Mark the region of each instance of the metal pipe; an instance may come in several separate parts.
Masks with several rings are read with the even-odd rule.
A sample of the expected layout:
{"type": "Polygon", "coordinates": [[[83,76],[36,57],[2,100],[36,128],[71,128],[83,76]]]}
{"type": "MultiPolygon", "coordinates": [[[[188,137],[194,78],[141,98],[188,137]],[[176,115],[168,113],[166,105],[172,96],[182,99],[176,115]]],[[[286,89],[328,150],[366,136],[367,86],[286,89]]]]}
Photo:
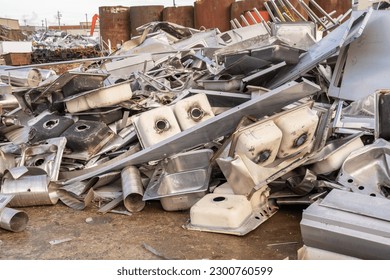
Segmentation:
{"type": "Polygon", "coordinates": [[[283,0],[290,9],[298,16],[301,20],[306,22],[308,20],[300,13],[299,12],[289,1],[290,0],[283,0]]]}
{"type": "Polygon", "coordinates": [[[286,21],[281,12],[274,1],[275,0],[271,0],[268,2],[270,2],[278,16],[278,17],[281,21],[286,22],[286,21]]]}
{"type": "MultiPolygon", "coordinates": [[[[40,69],[17,69],[14,71],[9,71],[10,67],[11,66],[0,66],[0,78],[3,82],[8,83],[8,81],[11,85],[15,86],[24,87],[35,87],[39,85],[42,80],[42,76],[39,70],[40,69]]],[[[15,69],[10,69],[13,70],[15,69]]]]}
{"type": "Polygon", "coordinates": [[[14,232],[20,232],[24,230],[26,228],[29,218],[26,212],[23,211],[5,207],[5,208],[0,211],[0,227],[7,230],[14,232]]]}
{"type": "Polygon", "coordinates": [[[352,12],[352,9],[349,9],[340,19],[338,22],[340,23],[345,20],[345,18],[349,16],[352,12]]]}
{"type": "Polygon", "coordinates": [[[247,13],[246,11],[246,14],[252,21],[254,25],[259,23],[257,21],[253,16],[252,13],[248,11],[247,13]]]}
{"type": "Polygon", "coordinates": [[[278,0],[278,1],[281,6],[283,10],[288,16],[289,17],[295,21],[295,17],[293,15],[282,0],[278,0]]]}
{"type": "Polygon", "coordinates": [[[269,26],[262,16],[261,15],[259,11],[258,12],[257,8],[254,8],[253,10],[260,19],[263,25],[266,29],[269,34],[271,34],[271,30],[269,26]]]}
{"type": "Polygon", "coordinates": [[[235,24],[239,27],[237,28],[242,28],[242,26],[237,19],[234,19],[235,24]]]}
{"type": "Polygon", "coordinates": [[[247,26],[251,25],[249,23],[243,15],[240,15],[241,20],[244,22],[246,26],[247,26]]]}
{"type": "Polygon", "coordinates": [[[141,179],[140,173],[137,167],[133,166],[128,166],[122,170],[121,175],[122,186],[123,196],[124,205],[129,212],[138,212],[142,210],[145,206],[145,201],[141,200],[143,199],[144,191],[141,179]]]}
{"type": "Polygon", "coordinates": [[[288,22],[294,22],[294,21],[289,15],[284,12],[283,13],[284,16],[288,22]]]}
{"type": "Polygon", "coordinates": [[[238,28],[234,22],[234,20],[230,20],[230,23],[233,29],[237,29],[238,28]]]}
{"type": "Polygon", "coordinates": [[[301,5],[312,19],[317,23],[319,23],[322,27],[326,29],[327,27],[321,20],[309,7],[303,0],[299,0],[299,2],[301,5]]]}
{"type": "Polygon", "coordinates": [[[313,0],[310,0],[310,1],[313,5],[313,6],[317,8],[319,12],[320,12],[330,21],[334,24],[337,24],[335,20],[323,9],[320,5],[313,0]]]}
{"type": "Polygon", "coordinates": [[[264,2],[264,6],[266,9],[269,15],[272,20],[272,21],[276,22],[276,17],[275,17],[267,3],[268,2],[264,2]]]}

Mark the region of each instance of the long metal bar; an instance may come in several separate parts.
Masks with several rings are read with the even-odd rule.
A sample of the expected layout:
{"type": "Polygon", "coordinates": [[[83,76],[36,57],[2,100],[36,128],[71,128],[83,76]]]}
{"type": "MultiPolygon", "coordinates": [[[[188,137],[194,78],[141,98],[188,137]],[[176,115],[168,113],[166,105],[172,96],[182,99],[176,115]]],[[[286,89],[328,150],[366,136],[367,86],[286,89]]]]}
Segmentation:
{"type": "MultiPolygon", "coordinates": [[[[134,57],[139,56],[139,54],[130,54],[128,55],[108,56],[99,57],[93,58],[80,59],[67,61],[56,62],[37,64],[33,64],[22,66],[14,66],[11,68],[6,68],[3,70],[8,71],[9,71],[28,68],[38,68],[44,66],[61,65],[66,64],[79,63],[91,61],[95,61],[117,59],[123,58],[134,57]]],[[[155,54],[162,54],[177,53],[178,51],[179,50],[175,50],[173,51],[169,51],[157,53],[155,54]]]]}
{"type": "Polygon", "coordinates": [[[278,0],[279,3],[283,10],[288,16],[290,18],[294,20],[292,21],[295,21],[295,17],[294,16],[287,7],[285,3],[281,0],[278,0]]]}
{"type": "Polygon", "coordinates": [[[168,157],[174,154],[201,144],[210,142],[222,136],[228,135],[233,132],[240,121],[242,117],[250,115],[257,117],[262,117],[271,114],[280,110],[285,106],[305,97],[309,96],[320,90],[319,86],[309,81],[305,80],[300,83],[294,82],[289,82],[278,88],[268,92],[261,96],[241,104],[226,111],[214,117],[185,130],[171,137],[153,145],[133,154],[125,153],[116,158],[109,161],[88,169],[69,172],[64,172],[60,174],[64,184],[69,184],[81,181],[109,171],[118,170],[130,165],[135,165],[168,157]]]}
{"type": "Polygon", "coordinates": [[[269,34],[271,34],[271,29],[260,13],[257,9],[258,8],[253,8],[253,10],[260,19],[263,25],[266,29],[269,34]]]}
{"type": "Polygon", "coordinates": [[[234,23],[239,27],[237,28],[242,28],[242,26],[237,19],[234,19],[234,23]]]}
{"type": "Polygon", "coordinates": [[[271,0],[268,2],[270,2],[278,16],[281,20],[281,21],[286,22],[286,21],[281,12],[274,1],[275,0],[271,0]]]}
{"type": "Polygon", "coordinates": [[[240,17],[243,22],[246,26],[247,26],[251,25],[249,23],[243,15],[240,15],[240,17]]]}
{"type": "Polygon", "coordinates": [[[337,23],[323,8],[317,3],[313,0],[310,0],[310,4],[311,2],[315,8],[316,7],[318,10],[319,11],[334,24],[338,24],[337,23]]]}
{"type": "Polygon", "coordinates": [[[275,15],[273,13],[267,3],[268,2],[264,2],[264,6],[266,9],[269,15],[273,22],[277,22],[275,15]]]}
{"type": "Polygon", "coordinates": [[[299,2],[301,5],[312,19],[317,23],[319,23],[322,27],[326,29],[327,27],[324,23],[310,8],[303,0],[299,0],[299,2]]]}
{"type": "Polygon", "coordinates": [[[235,23],[234,20],[231,20],[230,23],[233,29],[237,29],[238,28],[235,23]]]}
{"type": "Polygon", "coordinates": [[[290,0],[283,0],[290,9],[303,21],[307,21],[307,20],[290,2],[288,1],[290,0]]]}
{"type": "Polygon", "coordinates": [[[249,12],[246,12],[246,15],[252,20],[253,24],[258,24],[257,20],[255,19],[251,12],[247,11],[249,12]]]}

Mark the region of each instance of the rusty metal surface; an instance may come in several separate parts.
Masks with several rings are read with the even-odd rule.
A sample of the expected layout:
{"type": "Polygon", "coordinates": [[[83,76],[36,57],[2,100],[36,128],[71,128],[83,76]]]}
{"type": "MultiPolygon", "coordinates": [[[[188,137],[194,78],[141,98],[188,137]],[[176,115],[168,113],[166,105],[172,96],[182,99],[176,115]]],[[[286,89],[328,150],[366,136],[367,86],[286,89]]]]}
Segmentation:
{"type": "Polygon", "coordinates": [[[109,39],[113,47],[121,43],[130,39],[130,23],[129,8],[121,6],[106,6],[102,7],[99,7],[100,33],[103,40],[107,43],[109,39]]]}
{"type": "Polygon", "coordinates": [[[230,9],[232,4],[235,0],[199,0],[194,3],[195,15],[194,13],[195,23],[195,28],[199,29],[199,28],[203,27],[208,28],[218,28],[222,32],[230,30],[230,9]]]}
{"type": "MultiPolygon", "coordinates": [[[[300,5],[298,0],[289,0],[290,3],[295,7],[297,11],[307,19],[308,17],[307,13],[305,11],[301,5],[300,5]]],[[[309,0],[302,0],[308,5],[309,5],[309,0]]],[[[297,20],[299,18],[294,14],[294,16],[297,20]]]]}
{"type": "Polygon", "coordinates": [[[139,35],[136,29],[138,27],[150,22],[156,21],[160,21],[162,17],[162,12],[165,6],[161,5],[152,5],[150,6],[131,6],[130,9],[130,17],[129,15],[130,21],[131,29],[130,33],[132,38],[133,37],[139,35]]]}
{"type": "MultiPolygon", "coordinates": [[[[316,0],[315,2],[318,4],[328,13],[334,10],[336,10],[336,14],[332,16],[335,18],[342,14],[346,13],[348,10],[352,8],[352,2],[349,0],[316,0]]],[[[312,3],[309,3],[309,7],[319,16],[323,16],[315,7],[312,3]]]]}
{"type": "Polygon", "coordinates": [[[193,28],[194,26],[194,7],[192,6],[182,6],[178,7],[168,7],[163,10],[162,19],[164,21],[166,21],[193,28]]]}

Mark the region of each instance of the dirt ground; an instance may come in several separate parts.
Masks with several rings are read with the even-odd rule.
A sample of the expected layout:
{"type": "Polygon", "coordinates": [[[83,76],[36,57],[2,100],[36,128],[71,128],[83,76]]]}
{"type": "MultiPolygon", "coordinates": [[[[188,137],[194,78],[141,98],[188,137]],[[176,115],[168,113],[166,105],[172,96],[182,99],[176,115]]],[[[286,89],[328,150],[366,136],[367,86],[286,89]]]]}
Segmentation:
{"type": "Polygon", "coordinates": [[[97,213],[97,208],[91,207],[81,211],[73,210],[60,203],[54,206],[46,206],[23,208],[28,214],[30,219],[25,231],[18,233],[12,233],[0,228],[0,259],[7,259],[11,260],[26,259],[51,260],[55,259],[90,260],[119,260],[123,259],[136,260],[161,259],[209,259],[213,260],[226,259],[257,259],[268,260],[289,258],[296,259],[296,250],[302,246],[299,224],[303,207],[284,206],[273,216],[255,230],[243,237],[204,232],[190,231],[181,227],[189,219],[189,211],[175,212],[165,212],[158,201],[150,201],[143,211],[129,216],[111,213],[103,214],[97,213]],[[52,245],[50,241],[67,239],[68,241],[52,245]]]}

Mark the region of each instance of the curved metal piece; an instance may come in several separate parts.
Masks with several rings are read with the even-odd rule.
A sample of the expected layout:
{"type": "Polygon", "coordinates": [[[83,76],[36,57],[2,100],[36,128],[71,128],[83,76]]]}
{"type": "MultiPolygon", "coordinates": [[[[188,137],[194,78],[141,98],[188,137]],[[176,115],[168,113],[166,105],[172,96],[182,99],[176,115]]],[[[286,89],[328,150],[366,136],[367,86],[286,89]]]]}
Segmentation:
{"type": "Polygon", "coordinates": [[[128,166],[122,170],[121,174],[121,178],[123,195],[123,199],[125,208],[130,212],[138,212],[142,210],[145,206],[145,201],[142,200],[143,198],[144,191],[141,179],[140,173],[137,167],[133,166],[128,166]]]}
{"type": "Polygon", "coordinates": [[[20,232],[24,230],[26,228],[29,218],[26,212],[19,210],[17,210],[10,208],[7,208],[7,207],[0,211],[0,228],[1,228],[14,232],[20,232]]]}

